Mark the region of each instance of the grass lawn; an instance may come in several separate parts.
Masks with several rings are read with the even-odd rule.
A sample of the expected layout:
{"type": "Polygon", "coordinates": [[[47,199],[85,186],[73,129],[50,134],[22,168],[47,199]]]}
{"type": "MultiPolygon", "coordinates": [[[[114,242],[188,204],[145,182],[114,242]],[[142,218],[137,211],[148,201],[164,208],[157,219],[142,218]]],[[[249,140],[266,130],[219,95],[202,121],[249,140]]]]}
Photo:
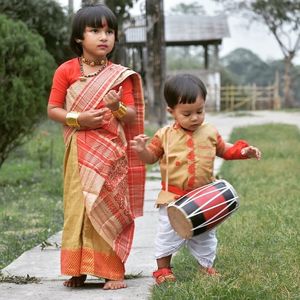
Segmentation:
{"type": "MultiPolygon", "coordinates": [[[[41,243],[53,234],[62,229],[63,219],[62,187],[63,181],[62,169],[63,161],[64,147],[62,135],[62,126],[51,121],[47,120],[37,128],[32,136],[28,137],[28,141],[21,147],[14,151],[1,167],[0,172],[0,269],[6,266],[25,251],[41,243]]],[[[155,131],[155,128],[147,126],[146,133],[151,137],[155,131]]],[[[151,170],[151,165],[147,170],[151,170]]]]}
{"type": "Polygon", "coordinates": [[[37,245],[62,228],[62,222],[63,218],[62,209],[62,173],[63,151],[64,147],[63,143],[61,127],[50,121],[46,121],[39,127],[23,146],[14,151],[0,169],[0,269],[7,265],[25,251],[37,245]]]}
{"type": "MultiPolygon", "coordinates": [[[[222,275],[220,278],[210,278],[197,275],[197,264],[184,248],[173,260],[175,274],[178,280],[175,284],[165,285],[153,289],[152,299],[296,299],[300,299],[300,238],[299,231],[300,225],[299,214],[300,134],[296,127],[285,125],[265,125],[236,129],[232,136],[232,141],[242,137],[262,150],[264,158],[260,161],[232,161],[224,163],[219,175],[229,181],[236,189],[240,197],[240,209],[218,228],[219,247],[215,266],[222,275]]],[[[63,146],[61,126],[47,120],[37,130],[24,146],[15,151],[0,169],[0,270],[25,251],[40,243],[57,231],[61,230],[63,217],[62,210],[62,176],[63,146]]]]}
{"type": "Polygon", "coordinates": [[[215,266],[221,274],[220,278],[197,275],[197,264],[185,248],[173,259],[174,272],[178,281],[174,284],[167,284],[153,288],[152,299],[231,299],[273,299],[300,299],[300,236],[299,232],[300,224],[299,211],[300,137],[299,130],[293,126],[272,124],[274,125],[253,126],[246,128],[236,128],[231,137],[232,141],[241,138],[248,140],[251,144],[256,145],[262,150],[263,156],[262,161],[228,161],[223,164],[219,176],[232,184],[240,196],[240,208],[234,215],[219,226],[217,232],[219,244],[215,266]]]}

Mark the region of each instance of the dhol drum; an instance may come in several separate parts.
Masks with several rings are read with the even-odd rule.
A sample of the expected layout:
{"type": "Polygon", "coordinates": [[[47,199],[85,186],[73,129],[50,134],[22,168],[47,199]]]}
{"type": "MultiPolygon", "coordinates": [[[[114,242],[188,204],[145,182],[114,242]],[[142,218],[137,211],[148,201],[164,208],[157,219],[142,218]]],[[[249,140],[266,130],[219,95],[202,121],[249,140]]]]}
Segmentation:
{"type": "Polygon", "coordinates": [[[233,187],[226,180],[217,180],[209,184],[187,193],[174,202],[170,203],[167,208],[168,216],[172,227],[178,235],[185,239],[189,239],[193,236],[200,234],[208,230],[213,228],[222,222],[232,214],[239,206],[239,198],[233,187]]]}

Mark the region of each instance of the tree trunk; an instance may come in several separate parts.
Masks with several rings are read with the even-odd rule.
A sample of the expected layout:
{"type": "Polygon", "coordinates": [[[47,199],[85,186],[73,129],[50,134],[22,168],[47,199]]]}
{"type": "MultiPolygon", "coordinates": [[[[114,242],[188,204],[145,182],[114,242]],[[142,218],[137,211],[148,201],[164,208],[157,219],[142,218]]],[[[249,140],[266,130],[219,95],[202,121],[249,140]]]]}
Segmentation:
{"type": "Polygon", "coordinates": [[[292,61],[293,57],[290,55],[288,56],[286,56],[284,60],[285,64],[284,84],[284,105],[286,108],[290,108],[293,107],[294,102],[292,98],[291,91],[291,73],[292,61]]]}
{"type": "Polygon", "coordinates": [[[123,31],[122,26],[119,25],[119,32],[118,36],[119,40],[115,47],[114,53],[113,54],[112,61],[117,64],[121,64],[122,65],[127,66],[127,61],[126,48],[125,44],[126,42],[125,35],[123,31]]]}
{"type": "Polygon", "coordinates": [[[100,4],[105,4],[105,0],[82,0],[81,3],[81,7],[82,7],[93,4],[98,4],[102,3],[100,4]]]}
{"type": "Polygon", "coordinates": [[[73,15],[74,11],[74,1],[72,0],[68,0],[68,16],[71,17],[73,15]]]}
{"type": "Polygon", "coordinates": [[[159,0],[146,0],[147,31],[147,52],[148,60],[147,65],[146,82],[148,106],[148,118],[150,122],[157,124],[160,126],[166,123],[166,106],[163,95],[163,87],[166,75],[165,66],[165,41],[164,20],[163,1],[159,0]]]}

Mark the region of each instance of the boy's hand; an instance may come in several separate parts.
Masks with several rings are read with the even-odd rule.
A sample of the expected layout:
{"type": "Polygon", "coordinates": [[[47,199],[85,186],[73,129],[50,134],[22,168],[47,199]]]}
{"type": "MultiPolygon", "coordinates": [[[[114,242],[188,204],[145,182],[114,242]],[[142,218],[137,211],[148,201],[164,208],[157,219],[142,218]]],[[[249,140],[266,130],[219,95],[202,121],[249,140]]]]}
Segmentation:
{"type": "Polygon", "coordinates": [[[134,137],[134,139],[130,141],[130,144],[133,150],[137,152],[141,152],[145,150],[146,146],[146,142],[148,141],[149,137],[144,134],[140,134],[140,135],[134,137]]]}
{"type": "Polygon", "coordinates": [[[241,150],[241,154],[249,158],[256,158],[258,160],[262,159],[261,158],[261,152],[258,148],[251,146],[247,146],[249,147],[246,147],[241,150]]]}

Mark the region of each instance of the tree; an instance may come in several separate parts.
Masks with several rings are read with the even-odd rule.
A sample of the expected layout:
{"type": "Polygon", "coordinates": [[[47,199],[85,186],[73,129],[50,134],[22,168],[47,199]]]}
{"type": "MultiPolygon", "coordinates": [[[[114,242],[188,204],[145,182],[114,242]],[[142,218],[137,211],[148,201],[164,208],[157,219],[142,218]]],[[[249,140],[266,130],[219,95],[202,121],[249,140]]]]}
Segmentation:
{"type": "Polygon", "coordinates": [[[259,85],[266,85],[270,84],[274,82],[274,74],[271,78],[265,76],[265,71],[270,67],[267,63],[263,61],[255,54],[251,51],[243,48],[239,48],[234,50],[224,57],[221,60],[222,65],[227,68],[227,70],[236,75],[238,80],[238,84],[242,85],[246,85],[255,83],[259,85]]]}
{"type": "Polygon", "coordinates": [[[45,41],[47,49],[55,59],[58,64],[62,62],[71,55],[68,46],[69,42],[68,37],[68,25],[69,23],[67,15],[59,4],[53,0],[0,0],[0,11],[11,19],[23,21],[28,27],[32,31],[41,35],[45,41]]]}
{"type": "MultiPolygon", "coordinates": [[[[265,61],[261,60],[258,56],[248,49],[239,48],[234,50],[220,60],[222,68],[221,69],[221,75],[222,85],[247,85],[255,84],[259,86],[273,85],[276,79],[276,74],[278,74],[280,78],[284,78],[285,68],[285,64],[283,60],[265,61]]],[[[296,99],[299,99],[299,101],[294,103],[299,107],[300,103],[300,73],[299,67],[292,67],[291,72],[291,79],[296,83],[292,85],[291,92],[296,99]]],[[[280,80],[279,83],[279,89],[281,97],[284,93],[284,81],[280,80]]]]}
{"type": "Polygon", "coordinates": [[[146,18],[147,30],[147,57],[148,57],[146,78],[147,86],[149,109],[149,120],[154,123],[161,125],[166,122],[166,107],[165,102],[163,99],[163,83],[165,80],[165,68],[166,64],[165,51],[164,17],[163,5],[163,1],[157,0],[146,0],[146,12],[147,20],[146,18]]]}
{"type": "Polygon", "coordinates": [[[0,133],[0,167],[8,156],[9,152],[21,144],[23,137],[31,133],[34,127],[41,118],[42,113],[45,113],[53,72],[56,64],[53,58],[46,49],[45,44],[41,36],[37,34],[32,33],[25,24],[20,21],[14,21],[0,14],[0,34],[1,38],[0,49],[1,58],[0,63],[0,133]]]}
{"type": "Polygon", "coordinates": [[[300,48],[300,0],[255,0],[249,1],[215,0],[213,1],[224,3],[229,10],[233,11],[238,9],[240,11],[242,10],[250,13],[250,18],[261,21],[266,25],[276,40],[283,54],[285,64],[284,89],[284,103],[287,108],[293,106],[293,100],[291,96],[291,74],[292,62],[300,48]]]}
{"type": "Polygon", "coordinates": [[[202,5],[200,5],[196,2],[189,3],[191,4],[180,3],[175,6],[171,8],[171,12],[176,14],[191,15],[206,15],[206,13],[202,5]]]}
{"type": "Polygon", "coordinates": [[[285,106],[289,107],[293,106],[293,100],[291,96],[291,74],[292,62],[296,54],[300,49],[300,0],[288,0],[276,1],[274,0],[270,1],[257,0],[252,6],[253,11],[262,18],[274,36],[279,45],[284,56],[285,66],[285,83],[284,94],[285,106]],[[292,39],[293,32],[296,34],[296,38],[293,43],[292,39]]]}
{"type": "Polygon", "coordinates": [[[105,1],[103,0],[82,0],[81,2],[81,6],[83,7],[89,5],[98,4],[100,3],[105,4],[105,1]]]}
{"type": "Polygon", "coordinates": [[[106,0],[105,2],[106,4],[115,14],[116,15],[120,26],[126,19],[127,21],[130,17],[129,9],[133,7],[134,2],[137,2],[137,0],[106,0]]]}
{"type": "Polygon", "coordinates": [[[115,14],[117,16],[118,20],[125,20],[129,18],[130,17],[129,8],[133,8],[133,3],[139,1],[137,0],[82,0],[82,7],[85,6],[93,4],[104,4],[108,6],[115,14]]]}
{"type": "Polygon", "coordinates": [[[137,2],[137,0],[106,0],[105,2],[108,7],[114,12],[117,18],[118,22],[118,40],[119,38],[118,44],[114,52],[113,59],[113,61],[117,63],[126,64],[126,57],[125,40],[124,27],[124,23],[129,20],[131,16],[130,17],[129,9],[133,7],[134,2],[137,2]]]}
{"type": "Polygon", "coordinates": [[[68,15],[69,19],[73,14],[74,12],[74,0],[68,0],[68,15]]]}

